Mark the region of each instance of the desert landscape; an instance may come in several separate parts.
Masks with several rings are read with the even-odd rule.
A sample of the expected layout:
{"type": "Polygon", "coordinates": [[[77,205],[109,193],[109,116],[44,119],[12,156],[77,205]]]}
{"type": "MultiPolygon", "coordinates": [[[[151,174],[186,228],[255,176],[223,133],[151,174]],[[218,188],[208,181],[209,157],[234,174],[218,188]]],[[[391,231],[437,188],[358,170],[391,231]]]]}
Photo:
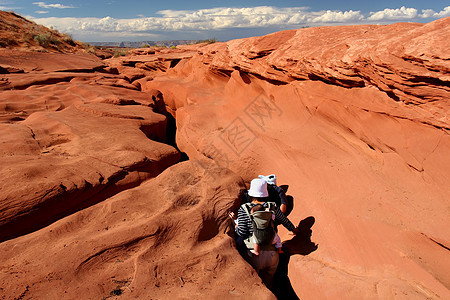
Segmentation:
{"type": "Polygon", "coordinates": [[[306,28],[223,42],[130,49],[126,54],[93,48],[11,13],[0,11],[0,286],[0,299],[251,299],[450,299],[450,130],[449,107],[450,78],[449,17],[426,23],[405,23],[306,28]],[[280,226],[279,233],[287,251],[277,276],[277,285],[271,292],[237,251],[228,213],[240,207],[241,193],[255,176],[276,173],[280,185],[287,185],[294,207],[289,219],[303,230],[296,237],[280,226]]]}

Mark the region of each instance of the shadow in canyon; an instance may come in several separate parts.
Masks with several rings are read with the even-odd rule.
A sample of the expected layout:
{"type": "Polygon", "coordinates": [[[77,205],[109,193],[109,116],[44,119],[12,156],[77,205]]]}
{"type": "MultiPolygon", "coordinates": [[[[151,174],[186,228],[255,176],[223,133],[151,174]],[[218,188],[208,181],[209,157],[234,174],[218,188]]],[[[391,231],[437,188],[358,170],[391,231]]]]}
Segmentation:
{"type": "Polygon", "coordinates": [[[283,248],[284,253],[280,253],[279,260],[279,264],[276,272],[273,286],[271,290],[278,299],[299,299],[292,286],[288,274],[288,267],[291,256],[296,255],[301,255],[305,256],[318,249],[318,245],[311,241],[312,230],[311,229],[315,222],[315,218],[311,216],[300,221],[298,228],[298,234],[294,236],[291,240],[285,241],[283,244],[283,248]]]}

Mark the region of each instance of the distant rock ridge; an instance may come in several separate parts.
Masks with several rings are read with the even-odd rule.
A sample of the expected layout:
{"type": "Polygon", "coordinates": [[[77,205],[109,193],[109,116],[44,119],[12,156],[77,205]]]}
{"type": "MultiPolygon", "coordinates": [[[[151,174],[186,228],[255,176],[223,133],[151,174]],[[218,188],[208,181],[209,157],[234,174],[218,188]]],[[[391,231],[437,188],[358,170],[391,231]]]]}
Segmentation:
{"type": "Polygon", "coordinates": [[[180,45],[184,45],[193,44],[199,41],[197,40],[166,40],[162,41],[143,41],[133,42],[129,41],[115,42],[89,42],[89,44],[93,46],[108,47],[118,47],[135,48],[139,48],[147,45],[150,46],[157,46],[170,47],[180,45]]]}

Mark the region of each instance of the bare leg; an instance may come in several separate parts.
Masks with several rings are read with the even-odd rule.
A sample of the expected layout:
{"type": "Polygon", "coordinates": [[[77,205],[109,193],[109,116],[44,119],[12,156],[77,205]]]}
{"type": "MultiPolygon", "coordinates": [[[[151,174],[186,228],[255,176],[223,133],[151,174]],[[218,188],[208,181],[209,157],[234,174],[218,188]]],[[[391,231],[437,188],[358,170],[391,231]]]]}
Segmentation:
{"type": "Polygon", "coordinates": [[[260,253],[260,245],[256,243],[254,243],[253,245],[254,247],[254,251],[252,252],[256,255],[259,255],[260,253]]]}
{"type": "Polygon", "coordinates": [[[278,234],[275,234],[274,239],[272,243],[275,247],[277,249],[278,253],[283,253],[282,249],[282,245],[281,240],[278,234]]]}

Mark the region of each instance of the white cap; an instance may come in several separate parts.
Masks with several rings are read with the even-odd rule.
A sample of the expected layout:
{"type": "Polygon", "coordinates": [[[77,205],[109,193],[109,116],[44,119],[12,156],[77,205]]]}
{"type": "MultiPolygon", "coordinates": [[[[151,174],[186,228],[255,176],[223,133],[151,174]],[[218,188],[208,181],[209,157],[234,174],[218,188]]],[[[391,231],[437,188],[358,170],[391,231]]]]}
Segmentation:
{"type": "Polygon", "coordinates": [[[248,191],[248,195],[252,197],[267,197],[268,195],[267,187],[267,183],[264,179],[256,178],[251,181],[250,188],[248,191]]]}
{"type": "Polygon", "coordinates": [[[264,179],[267,183],[272,185],[276,185],[276,182],[277,178],[275,174],[271,174],[266,176],[260,175],[258,176],[259,178],[264,179]]]}

